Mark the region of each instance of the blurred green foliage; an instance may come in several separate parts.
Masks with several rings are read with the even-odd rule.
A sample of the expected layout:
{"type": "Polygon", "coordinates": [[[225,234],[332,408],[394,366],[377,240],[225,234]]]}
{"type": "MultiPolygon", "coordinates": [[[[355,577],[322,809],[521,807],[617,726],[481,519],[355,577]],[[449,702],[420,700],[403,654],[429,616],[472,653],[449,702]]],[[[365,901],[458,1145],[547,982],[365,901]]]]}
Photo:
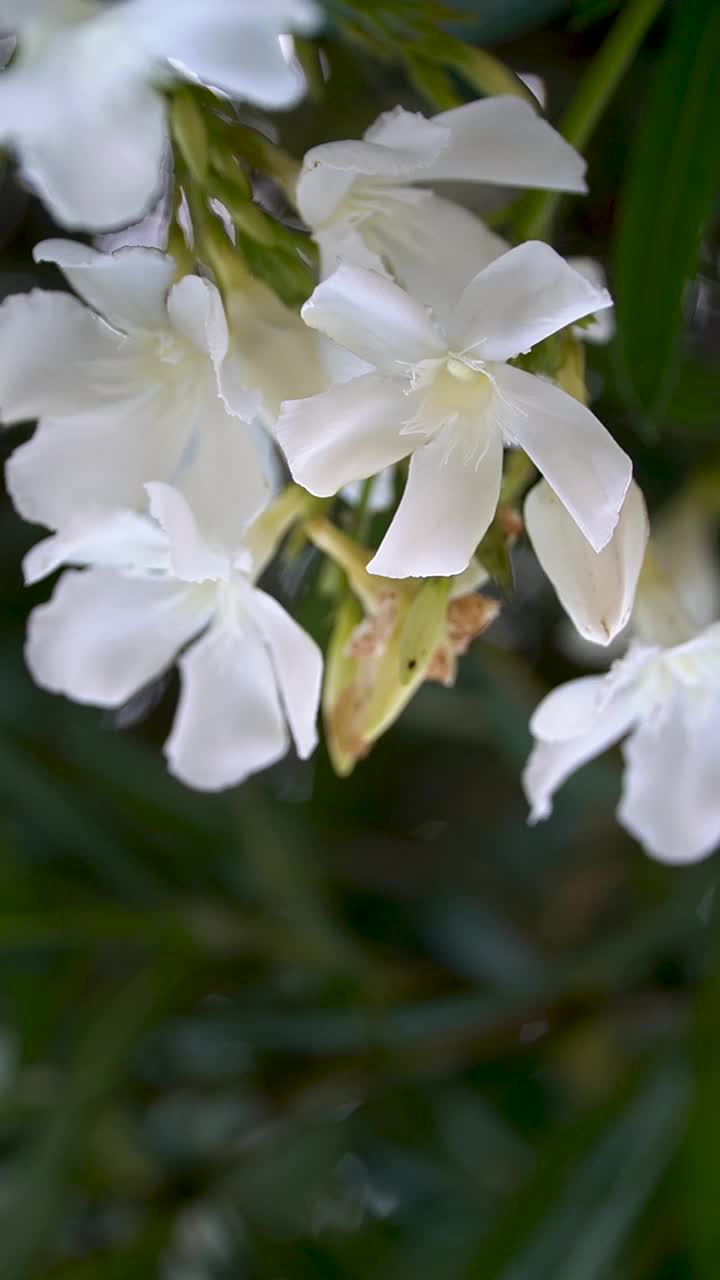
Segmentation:
{"type": "MultiPolygon", "coordinates": [[[[475,646],[453,691],[428,687],[349,781],[336,781],[323,754],[304,767],[290,761],[234,793],[209,798],[184,791],[166,776],[159,751],[173,709],[174,681],[113,720],[35,690],[20,661],[24,617],[44,591],[22,592],[19,563],[34,535],[3,507],[0,584],[0,1280],[436,1280],[714,1280],[720,1272],[716,1195],[720,1121],[717,864],[674,870],[651,863],[614,824],[620,761],[608,754],[566,785],[551,823],[529,830],[518,777],[529,746],[528,713],[544,689],[578,669],[563,649],[557,606],[520,554],[516,588],[493,640],[475,646]]],[[[709,166],[717,163],[717,141],[698,105],[711,112],[718,23],[714,5],[683,0],[656,24],[596,133],[589,152],[591,196],[561,206],[558,247],[611,260],[621,300],[621,343],[589,358],[598,412],[630,452],[654,508],[676,490],[693,466],[717,463],[717,351],[720,300],[709,166]],[[670,357],[679,369],[669,399],[657,410],[653,396],[670,357]]],[[[483,40],[513,39],[495,51],[514,69],[545,76],[550,119],[557,119],[596,54],[617,5],[485,2],[472,5],[483,40]]],[[[392,59],[382,65],[329,32],[322,44],[331,75],[321,94],[280,125],[288,149],[355,132],[397,99],[427,107],[392,59]]],[[[52,230],[42,209],[8,179],[0,218],[2,291],[58,282],[31,266],[31,246],[52,230]]],[[[303,558],[278,586],[292,600],[303,558]]]]}

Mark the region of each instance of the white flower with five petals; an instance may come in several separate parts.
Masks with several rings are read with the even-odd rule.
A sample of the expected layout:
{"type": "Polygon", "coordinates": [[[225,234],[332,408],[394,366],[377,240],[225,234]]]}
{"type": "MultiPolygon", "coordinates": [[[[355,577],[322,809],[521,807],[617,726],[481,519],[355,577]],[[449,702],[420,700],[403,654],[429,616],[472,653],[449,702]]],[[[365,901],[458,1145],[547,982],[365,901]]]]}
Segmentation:
{"type": "MultiPolygon", "coordinates": [[[[171,772],[187,785],[208,791],[233,786],[283,757],[292,738],[301,757],[309,757],[317,742],[316,724],[323,660],[317,645],[273,598],[255,585],[273,549],[261,516],[233,546],[206,540],[185,497],[170,485],[149,484],[151,517],[118,510],[97,521],[74,525],[74,541],[64,540],[64,560],[87,567],[62,574],[50,602],[32,611],[25,657],[38,684],[82,703],[117,709],[178,660],[182,690],[174,725],[164,748],[171,772]]],[[[58,545],[52,537],[32,550],[25,563],[26,576],[31,581],[58,565],[58,545]]],[[[216,501],[238,500],[236,477],[223,474],[223,458],[218,458],[213,487],[216,501]]]]}
{"type": "Polygon", "coordinates": [[[375,371],[348,381],[319,396],[284,404],[276,432],[296,481],[320,497],[331,494],[412,454],[403,499],[368,570],[390,577],[452,575],[463,572],[495,513],[500,489],[504,445],[520,445],[534,461],[592,548],[599,552],[611,539],[630,480],[632,463],[589,410],[548,381],[507,362],[560,329],[611,304],[611,299],[577,274],[547,245],[531,241],[503,255],[473,278],[456,303],[445,333],[422,306],[387,278],[362,268],[343,267],[318,287],[303,311],[304,320],[374,366],[375,371]]]}
{"type": "Polygon", "coordinates": [[[17,34],[18,52],[10,68],[0,76],[0,140],[16,148],[24,175],[50,205],[56,218],[66,226],[98,229],[130,223],[140,217],[156,195],[166,141],[166,104],[158,88],[180,75],[268,108],[289,107],[302,96],[303,74],[285,56],[280,36],[289,31],[308,32],[317,24],[318,11],[312,0],[120,0],[110,4],[97,0],[0,0],[0,30],[17,34]]]}
{"type": "Polygon", "coordinates": [[[206,536],[232,539],[237,535],[238,500],[219,505],[205,480],[218,451],[226,456],[243,497],[243,522],[266,501],[267,487],[261,462],[246,422],[257,412],[259,395],[246,389],[229,349],[228,331],[220,294],[207,280],[191,275],[174,284],[175,262],[158,251],[131,247],[106,256],[74,242],[54,241],[37,246],[36,258],[57,263],[89,306],[67,293],[38,291],[8,298],[0,308],[0,412],[6,424],[36,417],[40,422],[32,439],[14,452],[7,465],[7,484],[18,511],[28,520],[62,531],[82,518],[117,509],[146,506],[146,481],[174,482],[188,492],[206,536]]]}
{"type": "Polygon", "coordinates": [[[298,207],[321,249],[323,276],[332,271],[340,261],[389,272],[415,297],[444,311],[456,298],[469,278],[504,251],[505,243],[469,211],[427,189],[434,182],[457,181],[585,192],[585,160],[527,103],[516,97],[501,95],[472,102],[429,119],[399,107],[380,116],[362,138],[322,144],[307,153],[297,188],[298,207]]]}

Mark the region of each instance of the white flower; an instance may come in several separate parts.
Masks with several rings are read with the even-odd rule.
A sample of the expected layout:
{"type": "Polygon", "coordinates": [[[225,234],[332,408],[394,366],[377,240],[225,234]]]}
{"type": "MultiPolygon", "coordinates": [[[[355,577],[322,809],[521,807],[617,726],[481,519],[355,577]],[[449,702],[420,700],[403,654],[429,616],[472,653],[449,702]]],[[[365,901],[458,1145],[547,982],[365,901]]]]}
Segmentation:
{"type": "Polygon", "coordinates": [[[720,840],[720,767],[717,748],[720,717],[720,625],[714,624],[695,637],[668,648],[636,642],[606,676],[588,676],[559,687],[540,703],[531,720],[531,729],[537,740],[524,773],[524,787],[532,808],[532,822],[549,816],[554,792],[574,771],[624,737],[625,770],[618,819],[651,855],[668,862],[692,861],[708,854],[720,840]]]}
{"type": "Polygon", "coordinates": [[[257,409],[258,395],[245,391],[228,349],[228,332],[220,294],[208,281],[191,275],[174,284],[174,261],[155,250],[128,248],[107,256],[73,242],[51,241],[37,247],[36,258],[57,263],[90,307],[66,293],[37,291],[8,298],[0,309],[0,412],[5,423],[40,418],[34,438],[14,452],[7,466],[8,490],[23,517],[61,531],[78,518],[118,508],[140,508],[146,504],[145,481],[176,482],[191,496],[205,534],[232,539],[236,534],[240,497],[220,505],[203,480],[218,450],[228,458],[245,513],[261,509],[267,493],[262,465],[245,422],[257,409]]]}
{"type": "MultiPolygon", "coordinates": [[[[116,512],[97,522],[75,527],[74,545],[65,539],[65,560],[90,567],[62,575],[49,603],[32,611],[25,657],[38,684],[80,702],[116,709],[166,670],[178,656],[182,686],[174,725],[165,747],[170,769],[184,783],[206,791],[230,787],[285,755],[292,735],[299,755],[305,759],[317,745],[316,723],[323,659],[315,643],[272,597],[254,585],[272,551],[258,520],[233,547],[204,539],[186,497],[167,484],[148,484],[152,519],[132,512],[116,512]]],[[[57,549],[52,538],[32,551],[25,564],[30,580],[58,565],[57,549]]],[[[215,497],[227,500],[232,486],[222,477],[221,458],[215,476],[215,497]]]]}
{"type": "Polygon", "coordinates": [[[471,213],[425,188],[436,181],[463,181],[585,192],[584,159],[524,101],[512,96],[496,96],[476,101],[428,119],[399,107],[380,116],[361,141],[349,140],[321,145],[307,153],[297,189],[298,206],[321,250],[324,275],[333,270],[339,260],[380,270],[387,264],[395,277],[414,297],[443,309],[453,302],[470,277],[504,251],[504,242],[471,213]]]}
{"type": "Polygon", "coordinates": [[[18,35],[18,56],[0,78],[0,140],[17,149],[23,172],[65,226],[100,228],[132,222],[141,216],[157,192],[166,135],[166,105],[158,88],[178,74],[266,107],[288,107],[302,95],[303,75],[284,56],[280,36],[289,30],[308,31],[315,25],[318,11],[311,0],[125,0],[109,4],[96,0],[0,0],[0,28],[18,35]]]}
{"type": "Polygon", "coordinates": [[[599,552],[611,537],[631,476],[631,462],[589,410],[548,381],[512,366],[507,361],[572,322],[611,303],[608,295],[593,288],[545,244],[531,241],[503,255],[472,280],[454,306],[447,332],[391,280],[361,268],[343,267],[317,288],[302,312],[306,321],[372,364],[376,370],[310,399],[285,403],[276,431],[295,479],[317,496],[330,496],[352,481],[372,475],[412,454],[404,496],[369,570],[389,577],[453,575],[464,570],[493,517],[499,496],[504,445],[520,445],[534,461],[593,548],[599,552]]]}
{"type": "Polygon", "coordinates": [[[643,495],[635,482],[631,480],[613,536],[600,552],[595,552],[545,480],[541,480],[527,495],[524,508],[525,527],[538,560],[553,585],[562,604],[581,636],[594,643],[607,646],[627,625],[633,607],[638,580],[642,566],[649,532],[648,518],[643,495]]]}
{"type": "MultiPolygon", "coordinates": [[[[615,319],[613,310],[606,309],[593,318],[593,322],[586,326],[576,326],[574,335],[582,341],[595,345],[605,345],[611,341],[615,333],[615,319]]],[[[569,264],[586,279],[598,289],[604,289],[607,285],[607,277],[602,265],[595,259],[584,256],[576,256],[568,258],[569,264]]]]}

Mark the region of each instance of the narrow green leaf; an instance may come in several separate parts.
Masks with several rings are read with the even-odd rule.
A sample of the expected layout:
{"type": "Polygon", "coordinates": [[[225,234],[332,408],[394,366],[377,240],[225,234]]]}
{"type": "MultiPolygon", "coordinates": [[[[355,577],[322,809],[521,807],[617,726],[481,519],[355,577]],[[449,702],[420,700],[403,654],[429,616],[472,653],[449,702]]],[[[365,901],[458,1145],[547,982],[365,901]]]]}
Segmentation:
{"type": "Polygon", "coordinates": [[[720,185],[720,97],[717,90],[717,68],[720,61],[720,6],[704,0],[683,0],[676,9],[664,55],[657,70],[628,159],[626,181],[615,248],[615,282],[620,356],[629,392],[648,416],[663,410],[673,389],[679,361],[685,287],[696,267],[701,234],[720,185]]]}

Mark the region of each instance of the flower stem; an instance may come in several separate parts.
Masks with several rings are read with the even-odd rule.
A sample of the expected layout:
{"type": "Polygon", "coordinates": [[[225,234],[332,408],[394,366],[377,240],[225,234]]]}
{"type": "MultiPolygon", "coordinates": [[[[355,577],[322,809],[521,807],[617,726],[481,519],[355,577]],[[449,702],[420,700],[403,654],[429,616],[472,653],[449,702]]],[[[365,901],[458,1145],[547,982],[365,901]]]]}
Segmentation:
{"type": "MultiPolygon", "coordinates": [[[[646,33],[663,5],[664,0],[628,0],[621,10],[607,37],[589,67],[560,125],[561,134],[581,152],[585,149],[603,113],[610,102],[621,80],[631,64],[646,33]]],[[[561,197],[561,192],[532,192],[525,200],[516,224],[517,241],[546,238],[561,197]]]]}

